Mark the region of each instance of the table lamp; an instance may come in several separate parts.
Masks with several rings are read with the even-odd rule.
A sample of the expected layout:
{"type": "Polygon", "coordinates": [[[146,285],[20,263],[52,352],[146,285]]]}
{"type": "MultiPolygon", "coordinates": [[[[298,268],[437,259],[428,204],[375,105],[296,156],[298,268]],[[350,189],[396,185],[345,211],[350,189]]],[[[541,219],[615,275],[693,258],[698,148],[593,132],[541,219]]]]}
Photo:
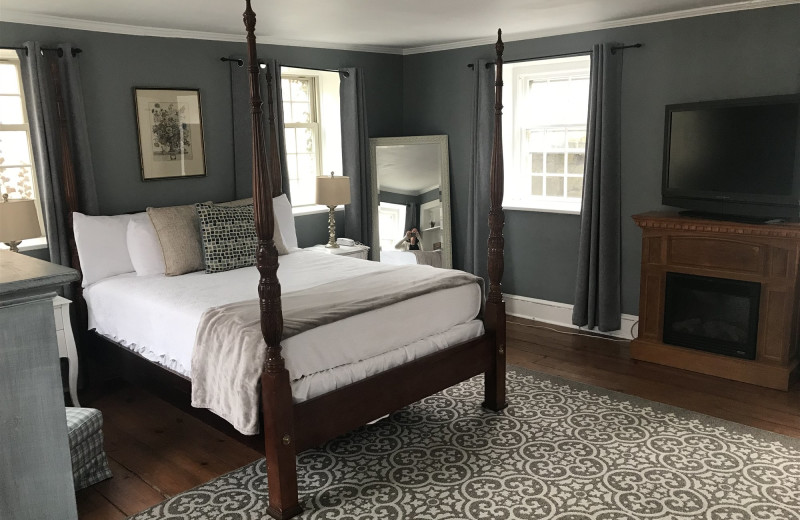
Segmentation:
{"type": "Polygon", "coordinates": [[[316,179],[316,203],[329,207],[329,217],[328,221],[329,229],[329,241],[326,245],[327,248],[337,248],[340,246],[336,243],[335,230],[335,219],[334,212],[336,206],[350,203],[350,179],[346,176],[334,176],[332,171],[330,176],[318,176],[316,179]]]}
{"type": "Polygon", "coordinates": [[[22,240],[41,237],[42,235],[34,200],[28,199],[15,199],[9,200],[8,194],[3,194],[0,204],[0,242],[6,243],[12,252],[19,252],[18,245],[22,240]]]}

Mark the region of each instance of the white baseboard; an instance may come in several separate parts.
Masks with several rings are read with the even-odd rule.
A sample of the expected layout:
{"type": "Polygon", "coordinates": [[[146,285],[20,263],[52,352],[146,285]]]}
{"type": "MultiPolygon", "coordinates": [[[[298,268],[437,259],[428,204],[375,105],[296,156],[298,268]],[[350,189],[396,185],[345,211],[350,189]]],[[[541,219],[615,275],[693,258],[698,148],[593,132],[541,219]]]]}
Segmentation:
{"type": "MultiPolygon", "coordinates": [[[[504,294],[507,314],[514,316],[581,330],[590,330],[583,327],[578,327],[572,324],[572,315],[573,305],[562,303],[509,294],[504,294]]],[[[603,332],[595,329],[591,332],[627,339],[634,339],[638,333],[638,316],[622,314],[621,319],[621,329],[617,331],[603,332]]]]}

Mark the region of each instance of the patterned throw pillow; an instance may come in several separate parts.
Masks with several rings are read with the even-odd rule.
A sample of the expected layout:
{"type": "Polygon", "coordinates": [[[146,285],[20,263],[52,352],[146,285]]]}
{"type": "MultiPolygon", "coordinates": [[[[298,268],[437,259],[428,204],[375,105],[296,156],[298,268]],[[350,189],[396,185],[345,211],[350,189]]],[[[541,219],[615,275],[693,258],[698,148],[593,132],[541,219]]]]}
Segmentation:
{"type": "Polygon", "coordinates": [[[206,273],[220,272],[255,265],[255,255],[258,242],[255,227],[253,205],[233,206],[225,206],[203,203],[196,204],[200,227],[206,273]]]}

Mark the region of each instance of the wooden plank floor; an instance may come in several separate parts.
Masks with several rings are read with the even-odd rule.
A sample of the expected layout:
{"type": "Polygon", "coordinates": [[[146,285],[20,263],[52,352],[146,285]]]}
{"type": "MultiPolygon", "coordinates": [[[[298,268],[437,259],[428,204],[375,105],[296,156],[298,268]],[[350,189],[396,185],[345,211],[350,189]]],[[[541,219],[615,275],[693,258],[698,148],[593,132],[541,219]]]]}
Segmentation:
{"type": "MultiPolygon", "coordinates": [[[[79,519],[124,519],[165,499],[260,458],[261,454],[196,419],[139,387],[121,386],[116,390],[88,400],[84,405],[98,408],[103,412],[106,449],[114,478],[78,492],[79,519]]],[[[696,411],[717,417],[800,438],[800,384],[795,384],[789,392],[777,391],[657,365],[630,360],[628,342],[574,334],[571,330],[511,317],[508,328],[508,362],[522,367],[696,411]]]]}

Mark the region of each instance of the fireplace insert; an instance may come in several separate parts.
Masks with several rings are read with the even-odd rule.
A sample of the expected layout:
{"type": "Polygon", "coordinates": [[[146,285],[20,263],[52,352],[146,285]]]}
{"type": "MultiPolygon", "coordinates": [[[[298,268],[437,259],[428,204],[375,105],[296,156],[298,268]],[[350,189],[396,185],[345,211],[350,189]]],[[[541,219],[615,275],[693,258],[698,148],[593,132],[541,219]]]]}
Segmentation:
{"type": "Polygon", "coordinates": [[[668,272],[666,278],[663,335],[663,343],[746,359],[755,359],[757,339],[761,283],[668,272]]]}

